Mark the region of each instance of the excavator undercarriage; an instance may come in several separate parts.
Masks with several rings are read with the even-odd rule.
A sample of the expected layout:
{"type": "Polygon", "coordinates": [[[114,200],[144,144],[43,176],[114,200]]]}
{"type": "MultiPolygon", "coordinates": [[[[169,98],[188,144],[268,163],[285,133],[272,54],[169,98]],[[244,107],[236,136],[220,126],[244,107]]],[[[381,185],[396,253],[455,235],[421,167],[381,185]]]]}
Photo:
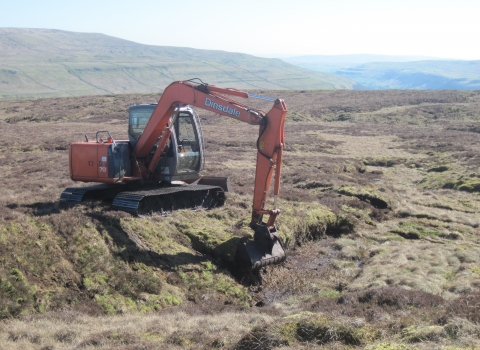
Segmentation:
{"type": "Polygon", "coordinates": [[[180,209],[193,209],[201,207],[208,209],[223,205],[225,201],[225,195],[223,189],[215,186],[199,185],[187,185],[189,186],[168,187],[151,190],[128,192],[123,192],[116,196],[113,201],[112,208],[129,212],[139,215],[153,213],[165,214],[180,209]]]}
{"type": "MultiPolygon", "coordinates": [[[[113,185],[103,184],[91,186],[65,189],[61,195],[60,200],[61,203],[79,203],[83,201],[94,200],[99,200],[112,201],[112,209],[121,210],[137,215],[142,215],[155,214],[166,215],[174,211],[181,209],[194,209],[199,208],[210,209],[224,205],[226,199],[225,194],[226,189],[219,186],[198,184],[162,187],[155,185],[149,185],[133,188],[126,184],[113,185]]],[[[219,178],[219,182],[226,183],[225,178],[219,178]]],[[[212,178],[209,178],[209,182],[213,182],[212,178]]]]}

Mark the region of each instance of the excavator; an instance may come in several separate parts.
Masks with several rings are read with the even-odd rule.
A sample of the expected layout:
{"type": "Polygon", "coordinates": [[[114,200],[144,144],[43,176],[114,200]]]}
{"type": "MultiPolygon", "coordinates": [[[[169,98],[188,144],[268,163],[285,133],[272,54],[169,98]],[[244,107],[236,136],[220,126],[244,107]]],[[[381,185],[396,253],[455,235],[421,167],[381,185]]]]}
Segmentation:
{"type": "Polygon", "coordinates": [[[276,228],[275,221],[280,212],[276,205],[279,192],[284,142],[284,127],[287,111],[284,100],[260,96],[236,89],[220,87],[193,80],[177,81],[166,87],[157,104],[143,104],[131,106],[129,110],[128,140],[115,140],[108,131],[98,131],[93,141],[85,135],[86,141],[72,143],[69,150],[69,167],[71,179],[75,181],[101,183],[95,186],[68,188],[61,195],[61,202],[77,202],[88,198],[113,199],[112,208],[138,214],[201,206],[208,208],[224,205],[225,193],[228,189],[228,182],[225,178],[201,177],[199,173],[203,166],[205,152],[200,120],[192,106],[206,110],[259,127],[259,135],[256,143],[257,153],[252,213],[250,226],[253,231],[253,240],[243,241],[238,245],[235,260],[236,268],[243,270],[257,270],[268,265],[282,263],[286,258],[284,247],[276,228]],[[266,113],[237,102],[238,98],[256,98],[274,102],[272,108],[266,113]],[[273,209],[264,209],[273,178],[273,209]],[[263,216],[268,216],[266,223],[263,216]]]}

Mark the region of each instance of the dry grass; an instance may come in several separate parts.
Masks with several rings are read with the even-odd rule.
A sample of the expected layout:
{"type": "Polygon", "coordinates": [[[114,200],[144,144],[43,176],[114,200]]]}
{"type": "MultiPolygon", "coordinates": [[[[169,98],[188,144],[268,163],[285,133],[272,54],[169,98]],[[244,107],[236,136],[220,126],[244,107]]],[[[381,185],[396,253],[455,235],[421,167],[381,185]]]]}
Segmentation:
{"type": "Polygon", "coordinates": [[[8,321],[1,325],[0,340],[0,349],[7,349],[91,349],[105,348],[128,349],[159,349],[204,348],[215,347],[215,344],[228,347],[240,340],[242,334],[246,333],[254,326],[272,323],[274,318],[266,314],[258,313],[228,312],[216,314],[214,317],[202,314],[197,315],[178,310],[166,310],[159,314],[110,316],[94,317],[75,312],[62,312],[52,313],[40,316],[8,321]]]}
{"type": "Polygon", "coordinates": [[[479,348],[478,291],[480,287],[480,233],[478,124],[480,120],[480,94],[476,92],[432,91],[342,91],[264,92],[259,94],[284,97],[290,110],[286,131],[286,146],[278,228],[288,247],[288,262],[242,278],[233,276],[228,269],[238,238],[250,234],[248,223],[253,182],[256,132],[249,126],[206,113],[203,119],[207,150],[207,175],[229,176],[236,194],[230,194],[225,207],[209,211],[177,212],[167,217],[136,217],[110,210],[109,204],[97,201],[71,207],[60,207],[57,200],[64,188],[74,185],[68,178],[68,144],[106,128],[117,138],[126,138],[126,107],[130,104],[158,100],[154,95],[132,95],[13,101],[0,101],[0,166],[3,176],[0,201],[0,317],[0,346],[6,349],[109,348],[131,349],[180,348],[329,348],[407,349],[479,348]]]}

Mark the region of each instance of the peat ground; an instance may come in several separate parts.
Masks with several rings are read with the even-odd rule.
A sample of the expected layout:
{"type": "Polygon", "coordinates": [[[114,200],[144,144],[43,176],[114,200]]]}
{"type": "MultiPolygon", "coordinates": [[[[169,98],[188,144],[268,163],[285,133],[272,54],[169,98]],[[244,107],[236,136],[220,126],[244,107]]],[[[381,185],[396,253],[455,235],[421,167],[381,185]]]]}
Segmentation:
{"type": "Polygon", "coordinates": [[[68,177],[68,145],[100,130],[109,130],[116,139],[126,138],[128,104],[156,102],[158,95],[123,95],[12,101],[0,100],[0,170],[2,174],[0,214],[0,349],[171,349],[194,348],[257,349],[289,348],[446,349],[471,349],[480,347],[480,200],[480,92],[440,91],[257,91],[261,94],[284,98],[289,109],[287,125],[278,228],[288,248],[285,264],[264,269],[256,276],[234,277],[228,270],[232,249],[241,237],[251,234],[248,226],[254,175],[256,128],[201,111],[207,154],[205,175],[229,176],[235,193],[229,195],[225,206],[208,211],[181,210],[166,217],[156,215],[141,217],[111,210],[108,203],[96,201],[74,206],[59,207],[58,198],[65,187],[77,186],[68,177]]]}

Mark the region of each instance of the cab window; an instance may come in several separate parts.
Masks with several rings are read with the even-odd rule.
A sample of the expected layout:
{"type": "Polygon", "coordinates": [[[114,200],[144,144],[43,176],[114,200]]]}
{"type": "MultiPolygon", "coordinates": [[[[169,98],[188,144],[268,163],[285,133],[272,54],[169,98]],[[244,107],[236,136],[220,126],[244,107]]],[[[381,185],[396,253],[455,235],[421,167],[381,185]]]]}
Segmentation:
{"type": "Polygon", "coordinates": [[[192,116],[188,113],[180,113],[175,124],[175,131],[177,139],[180,152],[199,152],[199,144],[192,116]]]}
{"type": "Polygon", "coordinates": [[[130,111],[129,129],[129,133],[136,141],[143,132],[156,106],[157,105],[149,105],[147,106],[136,106],[131,108],[130,111]]]}

